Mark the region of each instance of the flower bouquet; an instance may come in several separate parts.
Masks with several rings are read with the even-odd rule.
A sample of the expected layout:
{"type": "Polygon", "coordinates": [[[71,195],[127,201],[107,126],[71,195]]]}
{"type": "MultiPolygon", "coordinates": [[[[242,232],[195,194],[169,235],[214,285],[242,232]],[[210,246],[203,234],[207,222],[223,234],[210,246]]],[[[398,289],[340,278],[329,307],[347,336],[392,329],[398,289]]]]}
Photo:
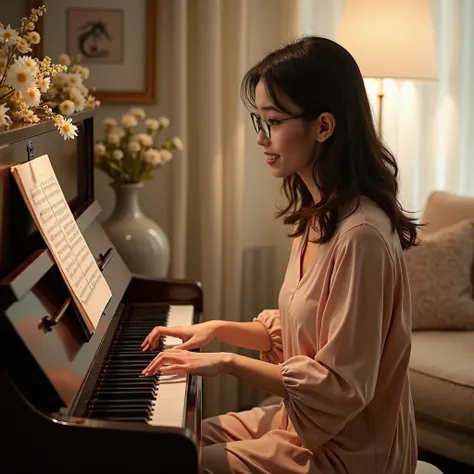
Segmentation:
{"type": "Polygon", "coordinates": [[[72,124],[72,119],[66,119],[60,114],[55,112],[46,104],[42,100],[42,93],[46,93],[50,87],[51,81],[57,74],[65,70],[65,66],[53,64],[50,58],[46,57],[42,60],[26,55],[32,50],[31,45],[41,42],[41,37],[35,30],[36,22],[46,11],[45,5],[38,8],[33,8],[29,17],[22,18],[19,29],[0,23],[0,130],[11,126],[12,122],[36,123],[43,119],[54,120],[55,125],[61,135],[65,140],[74,138],[77,134],[77,127],[72,124]]]}
{"type": "Polygon", "coordinates": [[[69,116],[77,112],[98,107],[101,103],[92,94],[92,90],[85,85],[84,81],[88,79],[90,72],[88,68],[80,64],[81,57],[79,54],[73,57],[65,53],[59,56],[58,61],[65,69],[57,74],[52,79],[52,85],[43,95],[46,104],[54,111],[58,112],[64,116],[69,116]]]}
{"type": "Polygon", "coordinates": [[[133,107],[121,117],[120,124],[114,118],[106,118],[103,122],[104,138],[96,143],[94,151],[96,167],[100,169],[112,178],[113,182],[117,184],[129,184],[154,179],[153,171],[171,160],[173,156],[172,150],[182,150],[183,144],[179,137],[167,137],[159,143],[155,143],[160,133],[170,125],[169,119],[165,117],[155,118],[146,118],[146,112],[141,108],[133,107]],[[142,132],[137,129],[141,123],[143,127],[142,132]]]}

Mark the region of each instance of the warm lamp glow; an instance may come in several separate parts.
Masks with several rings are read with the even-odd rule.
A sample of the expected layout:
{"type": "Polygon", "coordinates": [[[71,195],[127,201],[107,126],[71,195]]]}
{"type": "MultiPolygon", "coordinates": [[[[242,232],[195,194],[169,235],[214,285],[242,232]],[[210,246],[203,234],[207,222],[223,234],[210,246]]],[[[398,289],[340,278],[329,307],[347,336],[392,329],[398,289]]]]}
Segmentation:
{"type": "Polygon", "coordinates": [[[350,52],[357,62],[364,77],[372,78],[412,79],[429,80],[437,79],[437,67],[435,43],[431,15],[428,0],[346,0],[339,31],[338,42],[350,52]]]}

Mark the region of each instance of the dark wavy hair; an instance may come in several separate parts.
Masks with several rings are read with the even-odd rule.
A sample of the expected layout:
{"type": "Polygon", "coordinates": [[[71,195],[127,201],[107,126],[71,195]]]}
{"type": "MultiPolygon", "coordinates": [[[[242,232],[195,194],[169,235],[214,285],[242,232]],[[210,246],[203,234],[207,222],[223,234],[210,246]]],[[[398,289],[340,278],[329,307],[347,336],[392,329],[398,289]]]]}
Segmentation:
{"type": "Polygon", "coordinates": [[[241,87],[242,99],[247,108],[256,110],[255,95],[257,84],[262,80],[274,104],[284,112],[288,112],[278,99],[277,89],[303,110],[303,120],[314,121],[322,112],[329,112],[334,116],[336,124],[332,136],[324,142],[312,165],[313,178],[320,192],[321,200],[315,204],[310,192],[298,174],[284,178],[282,187],[289,204],[277,213],[278,218],[284,216],[284,223],[296,227],[288,236],[295,237],[301,235],[310,222],[317,222],[320,233],[317,243],[329,242],[335,232],[339,218],[340,209],[354,200],[359,204],[359,196],[364,195],[376,202],[391,220],[393,230],[397,230],[403,250],[418,244],[416,219],[408,217],[398,199],[398,167],[394,156],[383,144],[377,136],[363,79],[357,64],[348,51],[334,41],[316,36],[304,36],[267,55],[245,74],[241,87]]]}

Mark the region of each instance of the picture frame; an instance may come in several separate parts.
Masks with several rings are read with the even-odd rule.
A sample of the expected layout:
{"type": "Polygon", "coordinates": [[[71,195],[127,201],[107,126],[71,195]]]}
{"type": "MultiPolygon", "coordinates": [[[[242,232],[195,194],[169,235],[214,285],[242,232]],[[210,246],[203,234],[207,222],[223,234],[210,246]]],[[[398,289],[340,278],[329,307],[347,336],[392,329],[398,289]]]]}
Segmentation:
{"type": "Polygon", "coordinates": [[[87,80],[88,87],[95,87],[94,96],[103,103],[133,103],[148,104],[156,102],[155,72],[156,68],[157,10],[157,0],[89,0],[29,0],[30,8],[37,8],[44,4],[47,10],[44,16],[39,19],[36,29],[41,36],[41,42],[33,49],[33,54],[39,58],[50,57],[53,63],[58,63],[59,54],[66,53],[70,55],[81,54],[81,64],[89,68],[91,74],[87,80]]]}

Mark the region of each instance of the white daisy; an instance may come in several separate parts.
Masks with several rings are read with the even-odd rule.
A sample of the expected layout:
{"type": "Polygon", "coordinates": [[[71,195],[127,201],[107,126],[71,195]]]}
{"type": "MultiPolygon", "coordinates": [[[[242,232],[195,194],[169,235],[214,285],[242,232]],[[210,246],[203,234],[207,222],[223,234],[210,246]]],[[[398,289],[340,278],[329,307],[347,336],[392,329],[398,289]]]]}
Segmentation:
{"type": "Polygon", "coordinates": [[[61,114],[65,116],[69,116],[73,114],[75,110],[75,105],[73,101],[69,100],[64,100],[64,101],[60,103],[59,108],[61,114]]]}
{"type": "Polygon", "coordinates": [[[122,125],[127,128],[131,128],[136,126],[138,122],[137,123],[137,119],[134,115],[130,114],[126,114],[122,116],[121,121],[122,125]]]}
{"type": "Polygon", "coordinates": [[[110,133],[107,138],[107,140],[110,144],[115,145],[117,145],[120,141],[121,138],[119,134],[115,133],[110,133]]]}
{"type": "Polygon", "coordinates": [[[144,157],[145,162],[154,166],[159,165],[157,164],[162,164],[163,162],[161,155],[159,151],[155,149],[150,149],[145,152],[144,157]]]}
{"type": "Polygon", "coordinates": [[[89,68],[82,66],[81,67],[79,71],[78,71],[82,78],[84,79],[88,79],[90,74],[90,72],[89,68]]]}
{"type": "Polygon", "coordinates": [[[38,66],[36,62],[32,57],[28,56],[20,56],[16,61],[21,64],[28,68],[36,75],[36,74],[38,70],[38,66]]]}
{"type": "MultiPolygon", "coordinates": [[[[122,139],[124,137],[126,133],[124,129],[122,127],[118,126],[115,126],[110,129],[110,133],[114,133],[118,134],[122,139]]],[[[113,120],[112,118],[111,120],[113,120]]]]}
{"type": "Polygon", "coordinates": [[[157,130],[159,128],[159,124],[158,120],[154,119],[149,119],[145,120],[145,125],[148,130],[153,131],[157,130]]]}
{"type": "Polygon", "coordinates": [[[11,66],[8,69],[6,77],[5,84],[17,90],[26,92],[28,88],[35,85],[35,78],[34,74],[31,69],[25,66],[16,60],[15,63],[11,66]]]}
{"type": "Polygon", "coordinates": [[[79,92],[78,92],[73,95],[71,95],[71,99],[75,106],[75,110],[78,112],[83,111],[85,107],[86,101],[84,96],[79,92]]]}
{"type": "Polygon", "coordinates": [[[161,149],[160,152],[160,154],[162,158],[165,163],[170,161],[171,160],[173,156],[171,152],[169,150],[165,149],[161,149]]]}
{"type": "Polygon", "coordinates": [[[175,149],[182,150],[183,148],[183,144],[182,140],[178,137],[173,137],[171,141],[172,141],[172,144],[177,148],[175,149]]]}
{"type": "Polygon", "coordinates": [[[132,107],[129,112],[130,113],[140,119],[141,119],[145,118],[146,114],[145,110],[143,108],[139,107],[132,107]]]}
{"type": "Polygon", "coordinates": [[[130,153],[134,154],[138,152],[141,148],[141,146],[139,142],[134,140],[132,141],[130,141],[128,145],[128,150],[129,148],[130,153]]]}
{"type": "Polygon", "coordinates": [[[22,91],[22,97],[24,101],[27,105],[29,107],[36,107],[40,104],[41,94],[39,89],[35,86],[30,86],[26,91],[22,91]]]}
{"type": "Polygon", "coordinates": [[[94,147],[94,155],[97,157],[99,157],[105,154],[106,149],[104,145],[105,144],[103,144],[99,142],[94,147]]]}
{"type": "Polygon", "coordinates": [[[29,32],[28,37],[28,38],[31,44],[39,44],[41,40],[41,38],[40,34],[35,31],[29,32]]]}
{"type": "Polygon", "coordinates": [[[117,122],[115,119],[111,118],[107,118],[103,120],[102,124],[103,128],[107,130],[117,126],[117,122]]]}
{"type": "Polygon", "coordinates": [[[28,52],[32,51],[32,48],[31,48],[29,43],[23,38],[19,38],[17,41],[16,46],[17,49],[20,53],[25,54],[28,52]]]}
{"type": "Polygon", "coordinates": [[[68,74],[68,81],[69,85],[73,86],[77,86],[82,83],[83,80],[80,74],[74,73],[70,73],[72,74],[68,74]]]}
{"type": "Polygon", "coordinates": [[[50,86],[50,78],[48,77],[42,77],[44,78],[40,78],[37,83],[39,88],[42,93],[46,93],[48,90],[50,86]]]}
{"type": "Polygon", "coordinates": [[[71,117],[67,119],[63,119],[58,121],[56,124],[57,127],[61,136],[63,136],[64,140],[71,139],[73,139],[76,135],[77,137],[77,126],[73,125],[71,117]]]}
{"type": "Polygon", "coordinates": [[[60,72],[53,76],[53,82],[54,84],[63,85],[67,83],[68,81],[68,74],[64,72],[60,72]]]}
{"type": "Polygon", "coordinates": [[[123,151],[119,149],[117,149],[113,151],[113,158],[118,161],[122,160],[124,155],[123,151]]]}
{"type": "Polygon", "coordinates": [[[166,117],[160,117],[158,120],[159,124],[161,128],[167,128],[170,124],[170,120],[166,117]]]}
{"type": "Polygon", "coordinates": [[[5,42],[3,43],[13,44],[19,39],[18,32],[9,25],[5,28],[2,24],[0,27],[0,43],[5,42]]]}
{"type": "Polygon", "coordinates": [[[153,143],[153,140],[151,136],[145,133],[139,133],[132,137],[133,140],[136,140],[146,147],[150,147],[153,143]]]}

